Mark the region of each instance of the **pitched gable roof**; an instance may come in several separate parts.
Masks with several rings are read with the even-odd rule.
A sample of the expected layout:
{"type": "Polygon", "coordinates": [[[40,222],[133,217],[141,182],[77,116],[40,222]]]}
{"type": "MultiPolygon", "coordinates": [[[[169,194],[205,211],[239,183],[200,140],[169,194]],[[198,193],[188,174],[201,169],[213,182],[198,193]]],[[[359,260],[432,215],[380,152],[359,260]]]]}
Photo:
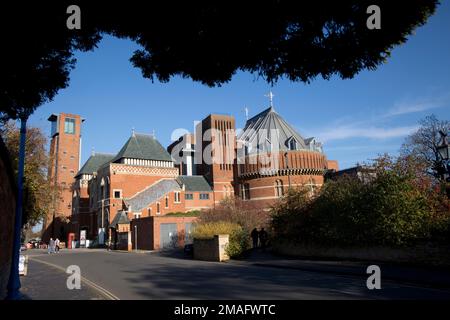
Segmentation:
{"type": "Polygon", "coordinates": [[[92,174],[98,170],[101,166],[111,161],[114,157],[114,155],[110,154],[96,153],[92,155],[91,155],[79,171],[75,176],[76,177],[77,177],[83,174],[92,174]]]}
{"type": "Polygon", "coordinates": [[[118,224],[129,224],[130,222],[130,220],[129,220],[126,212],[124,211],[118,211],[116,215],[113,220],[109,226],[111,228],[112,228],[116,229],[118,224]]]}
{"type": "Polygon", "coordinates": [[[151,135],[139,134],[136,133],[131,136],[119,152],[114,158],[111,162],[116,162],[121,159],[124,158],[147,160],[172,161],[170,154],[166,151],[164,147],[151,135]]]}

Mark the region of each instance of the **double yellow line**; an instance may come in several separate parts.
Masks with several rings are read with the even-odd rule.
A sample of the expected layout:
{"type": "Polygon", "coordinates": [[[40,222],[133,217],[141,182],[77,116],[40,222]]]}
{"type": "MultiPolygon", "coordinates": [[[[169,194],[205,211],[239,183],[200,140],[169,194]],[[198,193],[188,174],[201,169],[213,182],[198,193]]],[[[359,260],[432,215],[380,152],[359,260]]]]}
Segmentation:
{"type": "MultiPolygon", "coordinates": [[[[98,285],[86,278],[82,276],[81,277],[81,281],[83,282],[90,287],[96,290],[106,298],[106,299],[111,300],[120,300],[120,298],[119,298],[109,291],[98,285]]],[[[66,273],[66,269],[62,267],[36,258],[32,256],[29,256],[29,259],[49,266],[57,269],[66,273]]]]}

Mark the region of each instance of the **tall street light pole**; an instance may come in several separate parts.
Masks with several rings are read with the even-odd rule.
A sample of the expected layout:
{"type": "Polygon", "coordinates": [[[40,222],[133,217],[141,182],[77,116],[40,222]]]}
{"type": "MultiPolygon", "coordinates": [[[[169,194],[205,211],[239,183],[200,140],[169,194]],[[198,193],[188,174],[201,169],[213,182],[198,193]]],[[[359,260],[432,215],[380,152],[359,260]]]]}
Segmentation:
{"type": "Polygon", "coordinates": [[[288,189],[290,192],[291,186],[291,181],[289,169],[289,165],[288,152],[285,152],[285,158],[286,168],[288,172],[288,189]]]}
{"type": "Polygon", "coordinates": [[[442,171],[441,176],[443,181],[446,186],[446,192],[448,197],[450,198],[450,189],[447,184],[450,180],[450,165],[449,161],[450,157],[450,146],[447,140],[448,133],[444,132],[441,130],[439,132],[441,136],[441,142],[437,149],[442,161],[442,167],[441,165],[442,171]]]}
{"type": "Polygon", "coordinates": [[[135,248],[136,252],[138,251],[137,238],[137,225],[134,226],[135,232],[135,248]]]}
{"type": "Polygon", "coordinates": [[[24,112],[20,117],[21,124],[20,133],[19,158],[18,169],[18,186],[16,202],[15,218],[14,229],[13,250],[10,275],[7,287],[8,291],[7,295],[7,299],[12,300],[16,300],[20,298],[20,288],[21,286],[19,272],[19,263],[21,243],[22,216],[23,208],[23,190],[24,172],[25,156],[26,134],[26,126],[29,114],[24,112]]]}

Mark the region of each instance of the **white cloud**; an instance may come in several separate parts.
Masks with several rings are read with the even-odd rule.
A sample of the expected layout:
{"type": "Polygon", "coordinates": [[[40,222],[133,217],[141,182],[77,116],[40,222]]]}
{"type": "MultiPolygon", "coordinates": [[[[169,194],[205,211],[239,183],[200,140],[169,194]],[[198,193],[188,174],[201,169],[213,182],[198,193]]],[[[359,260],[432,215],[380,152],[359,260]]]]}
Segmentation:
{"type": "Polygon", "coordinates": [[[403,103],[397,104],[391,109],[387,112],[386,116],[395,116],[413,113],[424,111],[440,107],[441,105],[437,103],[433,102],[422,102],[420,103],[411,103],[413,104],[403,103]]]}
{"type": "Polygon", "coordinates": [[[444,106],[448,103],[449,99],[449,94],[443,94],[430,98],[420,100],[412,101],[405,101],[396,103],[391,109],[389,109],[385,115],[386,117],[395,116],[413,113],[425,111],[427,110],[439,108],[444,106]]]}
{"type": "Polygon", "coordinates": [[[389,128],[375,127],[374,126],[370,127],[343,126],[339,126],[322,132],[317,135],[321,141],[325,142],[333,140],[339,140],[353,138],[359,138],[382,139],[394,138],[406,136],[417,130],[419,126],[415,125],[413,126],[405,126],[389,128]]]}

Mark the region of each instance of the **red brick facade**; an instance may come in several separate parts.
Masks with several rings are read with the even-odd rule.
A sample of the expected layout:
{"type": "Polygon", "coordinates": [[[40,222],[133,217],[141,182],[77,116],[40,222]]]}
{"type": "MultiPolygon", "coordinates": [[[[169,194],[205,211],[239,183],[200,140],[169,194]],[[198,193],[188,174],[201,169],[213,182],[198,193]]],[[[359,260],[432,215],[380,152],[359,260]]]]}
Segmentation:
{"type": "MultiPolygon", "coordinates": [[[[169,214],[212,208],[228,197],[238,197],[264,210],[285,194],[289,187],[308,187],[312,193],[323,184],[325,172],[330,169],[338,170],[338,162],[328,160],[314,138],[303,139],[277,115],[271,107],[248,121],[246,127],[259,126],[267,118],[277,122],[283,132],[279,150],[267,149],[276,137],[245,134],[240,138],[236,136],[234,116],[210,115],[197,125],[195,134],[185,135],[168,147],[169,154],[154,137],[133,133],[117,155],[92,155],[77,175],[72,192],[66,194],[73,202],[72,219],[77,235],[81,229],[87,230],[88,239],[98,238],[100,244],[110,239],[121,248],[130,249],[136,245],[135,225],[137,229],[137,244],[140,249],[156,250],[168,245],[167,240],[176,233],[176,245],[184,245],[185,228],[196,218],[169,214]],[[247,145],[252,137],[267,144],[256,152],[248,152],[247,145]]],[[[76,134],[68,137],[57,135],[59,146],[73,153],[78,144],[69,139],[78,137],[81,121],[79,117],[73,116],[76,120],[76,134]],[[72,150],[64,146],[71,142],[72,150]]],[[[60,179],[69,180],[74,178],[65,172],[60,179]]],[[[53,154],[57,142],[53,138],[51,148],[53,154]]],[[[63,208],[67,200],[63,198],[60,204],[63,208]]],[[[59,115],[62,122],[67,115],[59,115]]],[[[68,159],[59,157],[64,164],[68,159]]],[[[65,210],[64,216],[70,212],[65,210]]]]}
{"type": "Polygon", "coordinates": [[[52,123],[52,129],[50,147],[50,156],[52,160],[52,164],[49,169],[49,175],[51,179],[60,189],[60,198],[55,200],[55,209],[51,212],[49,212],[44,223],[44,230],[43,239],[48,241],[49,237],[58,238],[62,241],[65,241],[68,233],[72,231],[72,227],[77,228],[78,221],[69,222],[72,215],[72,185],[74,181],[74,175],[79,171],[81,140],[81,124],[84,120],[78,115],[62,113],[50,116],[48,120],[52,123]]]}

